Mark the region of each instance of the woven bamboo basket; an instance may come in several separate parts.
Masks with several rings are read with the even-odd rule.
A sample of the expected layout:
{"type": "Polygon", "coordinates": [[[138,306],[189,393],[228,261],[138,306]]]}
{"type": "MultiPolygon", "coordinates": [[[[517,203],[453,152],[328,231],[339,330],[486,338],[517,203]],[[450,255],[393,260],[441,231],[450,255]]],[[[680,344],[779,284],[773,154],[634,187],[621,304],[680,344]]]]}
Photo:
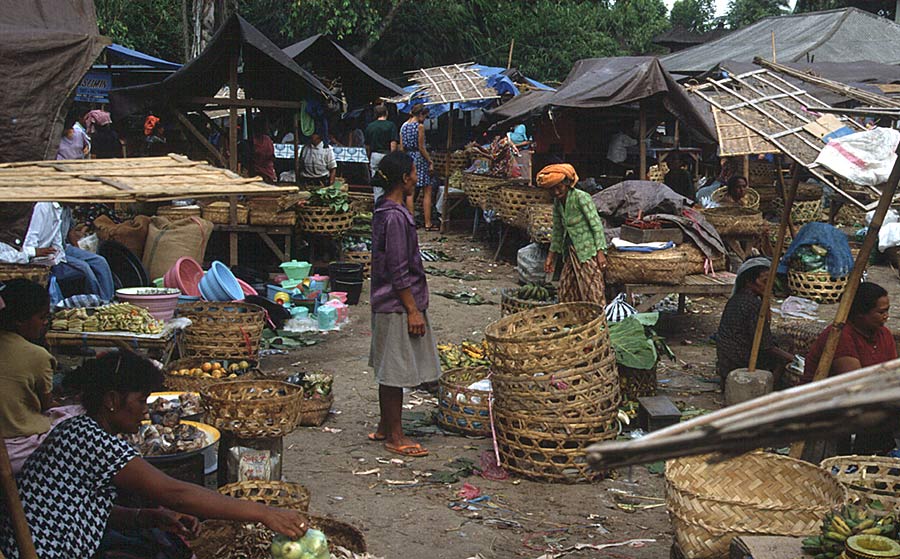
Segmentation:
{"type": "Polygon", "coordinates": [[[26,279],[43,286],[49,285],[50,270],[49,266],[33,264],[0,263],[0,282],[5,282],[14,279],[26,279]]]}
{"type": "Polygon", "coordinates": [[[606,256],[607,263],[606,278],[607,283],[616,285],[627,284],[649,284],[676,285],[682,282],[689,269],[689,264],[686,259],[683,251],[676,249],[668,249],[648,253],[627,251],[609,250],[606,256]]]}
{"type": "MultiPolygon", "coordinates": [[[[693,243],[686,242],[678,246],[679,250],[683,251],[687,258],[687,275],[700,274],[704,274],[706,271],[705,265],[706,261],[706,255],[693,243]]],[[[726,258],[723,253],[711,260],[712,267],[714,272],[725,271],[726,263],[726,258]]]]}
{"type": "MultiPolygon", "coordinates": [[[[463,172],[469,165],[469,158],[468,153],[463,150],[459,150],[449,154],[450,167],[449,172],[450,175],[457,171],[463,172]]],[[[446,169],[446,165],[448,158],[447,152],[439,151],[428,151],[434,163],[434,174],[439,177],[443,178],[447,176],[446,169]]]]}
{"type": "Polygon", "coordinates": [[[374,194],[353,192],[349,194],[351,211],[355,214],[364,213],[370,213],[374,212],[374,194]]]}
{"type": "Polygon", "coordinates": [[[363,272],[365,277],[371,277],[372,252],[368,251],[345,251],[343,260],[354,263],[358,263],[363,265],[363,272]]]}
{"type": "Polygon", "coordinates": [[[669,170],[668,164],[666,162],[662,162],[661,164],[655,165],[649,167],[647,175],[647,180],[657,182],[664,182],[665,176],[669,170]]]}
{"type": "MultiPolygon", "coordinates": [[[[253,541],[254,551],[246,559],[271,559],[270,542],[274,536],[273,532],[263,527],[253,528],[250,536],[252,525],[237,522],[214,520],[205,520],[201,525],[199,536],[188,543],[197,559],[219,559],[239,541],[244,542],[251,538],[259,541],[253,541]]],[[[366,554],[367,548],[364,536],[361,531],[348,524],[328,518],[308,516],[309,527],[324,532],[328,541],[329,546],[333,551],[335,546],[340,546],[358,554],[366,554]]]]}
{"type": "Polygon", "coordinates": [[[771,328],[773,337],[779,347],[790,353],[801,355],[806,355],[812,345],[828,324],[804,319],[782,319],[773,322],[771,328]]]}
{"type": "Polygon", "coordinates": [[[247,203],[249,210],[249,223],[253,225],[294,226],[297,220],[296,212],[294,209],[282,210],[280,204],[284,197],[262,196],[251,198],[247,203]]]}
{"type": "Polygon", "coordinates": [[[472,369],[456,369],[444,372],[439,381],[437,422],[443,428],[471,436],[489,436],[491,432],[490,405],[491,391],[469,389],[470,385],[488,377],[490,373],[486,366],[472,369]]]}
{"type": "Polygon", "coordinates": [[[821,199],[807,201],[795,201],[792,206],[791,213],[791,221],[796,225],[802,225],[814,221],[820,220],[822,216],[822,203],[821,199]]]}
{"type": "Polygon", "coordinates": [[[353,220],[354,213],[351,211],[340,213],[333,212],[330,208],[317,206],[304,206],[298,209],[297,215],[299,228],[306,233],[325,235],[336,235],[344,232],[351,228],[353,220]]]}
{"type": "Polygon", "coordinates": [[[795,197],[795,201],[814,201],[822,199],[823,191],[821,185],[813,183],[804,182],[799,184],[797,190],[795,197]]]}
{"type": "Polygon", "coordinates": [[[537,204],[530,207],[527,212],[527,231],[532,242],[547,244],[551,242],[553,226],[553,204],[537,204]]]}
{"type": "Polygon", "coordinates": [[[845,503],[848,493],[836,479],[823,469],[797,459],[760,452],[752,452],[729,460],[708,462],[712,456],[697,456],[669,461],[666,466],[666,500],[673,523],[676,543],[687,559],[727,558],[731,540],[737,535],[770,535],[805,536],[816,533],[825,514],[845,503]]]}
{"type": "Polygon", "coordinates": [[[298,422],[298,426],[316,427],[322,425],[326,420],[331,410],[334,400],[334,395],[330,394],[324,398],[305,398],[300,401],[298,405],[300,412],[298,422]]]}
{"type": "Polygon", "coordinates": [[[204,407],[207,413],[207,422],[218,429],[230,432],[239,438],[281,437],[287,435],[297,427],[303,399],[303,390],[298,386],[284,382],[261,380],[251,380],[215,384],[205,387],[201,392],[204,407]]]}
{"type": "Polygon", "coordinates": [[[835,218],[835,222],[840,225],[853,226],[861,226],[866,224],[866,212],[853,204],[847,203],[840,208],[835,218]]]}
{"type": "Polygon", "coordinates": [[[501,290],[501,316],[507,316],[518,312],[551,305],[558,304],[558,301],[541,301],[520,299],[515,295],[519,288],[505,288],[501,290]]]}
{"type": "Polygon", "coordinates": [[[751,159],[748,171],[748,180],[749,186],[754,187],[760,186],[765,187],[774,187],[777,179],[777,168],[774,164],[764,161],[752,161],[751,159]]]}
{"type": "MultiPolygon", "coordinates": [[[[498,201],[499,205],[498,210],[500,218],[509,225],[522,229],[527,229],[529,224],[528,209],[539,204],[546,204],[551,201],[552,196],[549,190],[526,186],[505,186],[500,189],[498,201]]],[[[551,215],[551,228],[552,226],[552,213],[551,215]]]]}
{"type": "Polygon", "coordinates": [[[161,206],[157,208],[156,215],[160,217],[165,217],[172,221],[193,217],[201,217],[202,211],[200,207],[195,205],[187,206],[173,206],[161,206]]]}
{"type": "Polygon", "coordinates": [[[195,376],[174,375],[172,371],[201,368],[204,362],[224,362],[227,370],[228,360],[222,359],[191,357],[187,357],[168,363],[164,375],[164,383],[168,390],[200,393],[204,388],[213,384],[246,380],[258,379],[262,374],[258,368],[256,362],[248,361],[251,366],[249,371],[233,378],[211,378],[195,376]]]}
{"type": "Polygon", "coordinates": [[[821,463],[821,467],[832,474],[848,491],[850,500],[864,505],[874,501],[880,501],[886,514],[900,512],[900,459],[891,457],[850,455],[827,458],[821,463]]]}
{"type": "Polygon", "coordinates": [[[832,279],[828,272],[804,272],[788,269],[788,288],[792,295],[809,299],[821,303],[829,304],[838,302],[847,284],[848,277],[832,279]]]}
{"type": "Polygon", "coordinates": [[[546,306],[516,313],[490,324],[485,330],[485,337],[488,344],[488,354],[496,372],[515,374],[542,374],[575,368],[592,363],[602,363],[612,355],[603,306],[587,303],[565,303],[546,306]]]}
{"type": "Polygon", "coordinates": [[[499,194],[503,186],[512,185],[522,185],[523,181],[516,181],[508,179],[470,173],[462,173],[463,177],[462,182],[465,191],[470,198],[470,202],[484,210],[499,209],[499,194]]]}
{"type": "Polygon", "coordinates": [[[256,360],[259,352],[260,342],[265,323],[266,311],[260,307],[245,303],[229,302],[223,303],[200,302],[178,306],[179,316],[189,318],[192,322],[191,326],[185,329],[182,339],[181,354],[186,357],[214,357],[222,359],[244,359],[251,361],[256,360]]]}
{"type": "Polygon", "coordinates": [[[721,235],[758,235],[767,224],[759,212],[749,208],[725,207],[703,209],[702,213],[705,218],[717,231],[721,235]]]}
{"type": "Polygon", "coordinates": [[[772,186],[767,187],[756,185],[751,185],[756,189],[760,196],[760,211],[768,213],[773,212],[778,210],[781,198],[777,190],[772,186]]]}
{"type": "Polygon", "coordinates": [[[310,491],[301,484],[278,481],[249,480],[225,485],[218,489],[218,493],[234,498],[246,500],[264,504],[272,507],[297,510],[306,513],[308,509],[310,500],[310,491]]]}
{"type": "Polygon", "coordinates": [[[620,387],[623,399],[627,401],[636,401],[638,397],[655,396],[657,392],[657,367],[655,366],[651,369],[637,369],[618,365],[620,387]]]}
{"type": "MultiPolygon", "coordinates": [[[[202,208],[202,214],[203,218],[215,224],[230,224],[230,203],[225,201],[218,201],[210,204],[202,208]]],[[[249,208],[242,204],[238,204],[236,210],[236,218],[237,224],[247,224],[249,220],[249,208]]]]}
{"type": "MultiPolygon", "coordinates": [[[[745,197],[742,201],[742,207],[758,211],[760,210],[760,194],[754,188],[748,188],[745,197]]],[[[721,187],[712,193],[712,201],[721,203],[727,193],[727,187],[721,187]]]]}

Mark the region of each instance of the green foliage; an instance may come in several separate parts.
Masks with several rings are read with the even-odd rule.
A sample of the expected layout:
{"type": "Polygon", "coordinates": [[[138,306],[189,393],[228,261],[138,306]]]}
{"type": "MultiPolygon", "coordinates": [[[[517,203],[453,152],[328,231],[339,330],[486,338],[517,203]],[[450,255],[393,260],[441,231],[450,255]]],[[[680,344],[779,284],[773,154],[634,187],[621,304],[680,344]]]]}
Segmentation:
{"type": "Polygon", "coordinates": [[[738,29],[754,23],[759,20],[766,17],[786,14],[788,10],[788,4],[787,0],[731,0],[726,14],[725,19],[731,29],[738,29]]]}
{"type": "Polygon", "coordinates": [[[703,33],[708,32],[714,21],[715,17],[715,5],[713,0],[677,0],[672,7],[669,18],[673,27],[679,27],[695,33],[703,33]]]}
{"type": "Polygon", "coordinates": [[[623,54],[647,54],[661,50],[652,43],[653,38],[669,28],[669,24],[666,7],[662,0],[617,0],[610,8],[606,30],[618,40],[623,54]]]}
{"type": "Polygon", "coordinates": [[[350,210],[350,203],[348,194],[343,191],[341,182],[336,181],[333,185],[314,190],[309,200],[309,205],[316,206],[329,207],[334,213],[344,213],[350,210]]]}
{"type": "Polygon", "coordinates": [[[184,61],[183,37],[182,0],[94,0],[100,32],[109,37],[118,44],[171,61],[184,61]]]}

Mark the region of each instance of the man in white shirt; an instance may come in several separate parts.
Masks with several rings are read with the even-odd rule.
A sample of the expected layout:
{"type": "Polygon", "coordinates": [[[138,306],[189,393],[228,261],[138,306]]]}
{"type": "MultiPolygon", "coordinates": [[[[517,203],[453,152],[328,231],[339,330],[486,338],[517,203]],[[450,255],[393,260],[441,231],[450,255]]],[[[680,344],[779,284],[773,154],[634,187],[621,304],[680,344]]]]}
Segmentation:
{"type": "Polygon", "coordinates": [[[333,149],[325,145],[319,133],[313,133],[310,138],[310,142],[301,149],[301,156],[303,168],[298,179],[300,185],[330,186],[335,180],[337,165],[333,149]]]}
{"type": "Polygon", "coordinates": [[[86,118],[88,114],[87,112],[74,121],[73,127],[75,134],[79,134],[81,135],[86,146],[86,150],[83,158],[89,158],[91,149],[91,139],[84,124],[86,118]]]}

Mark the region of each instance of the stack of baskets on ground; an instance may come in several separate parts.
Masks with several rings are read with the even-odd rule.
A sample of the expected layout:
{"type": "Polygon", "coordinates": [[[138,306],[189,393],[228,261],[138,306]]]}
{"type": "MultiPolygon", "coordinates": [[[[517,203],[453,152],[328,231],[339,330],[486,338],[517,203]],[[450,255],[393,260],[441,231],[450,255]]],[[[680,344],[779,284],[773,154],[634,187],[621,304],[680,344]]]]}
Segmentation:
{"type": "MultiPolygon", "coordinates": [[[[507,185],[500,189],[498,210],[500,218],[508,225],[525,230],[529,227],[529,209],[536,205],[545,205],[551,202],[551,194],[549,190],[528,186],[519,186],[507,185]]],[[[552,213],[551,215],[551,228],[552,226],[552,213]]]]}
{"type": "Polygon", "coordinates": [[[761,452],[753,452],[728,460],[717,460],[710,456],[696,456],[668,461],[666,468],[666,501],[673,525],[676,544],[686,559],[718,559],[728,557],[731,539],[741,535],[769,535],[806,536],[816,533],[825,514],[845,503],[848,494],[835,477],[817,466],[787,457],[761,452]]]}
{"type": "Polygon", "coordinates": [[[588,467],[585,448],[596,442],[613,439],[617,436],[617,412],[620,401],[619,383],[614,354],[611,348],[603,306],[586,303],[567,303],[538,308],[510,315],[488,326],[485,332],[493,372],[491,378],[494,395],[493,413],[502,466],[511,472],[538,480],[568,482],[599,479],[604,474],[588,467]]]}

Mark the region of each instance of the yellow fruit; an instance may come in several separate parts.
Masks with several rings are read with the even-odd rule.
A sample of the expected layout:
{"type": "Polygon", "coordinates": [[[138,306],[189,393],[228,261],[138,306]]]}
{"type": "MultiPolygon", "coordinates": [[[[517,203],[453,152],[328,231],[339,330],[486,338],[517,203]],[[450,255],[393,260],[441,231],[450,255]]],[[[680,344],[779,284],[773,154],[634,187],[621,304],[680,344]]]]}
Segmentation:
{"type": "Polygon", "coordinates": [[[204,362],[201,367],[203,372],[208,372],[213,369],[213,364],[208,362],[204,362]]]}
{"type": "Polygon", "coordinates": [[[198,375],[204,374],[204,372],[202,369],[198,368],[195,368],[190,371],[190,374],[197,376],[198,375]]]}
{"type": "Polygon", "coordinates": [[[212,364],[212,368],[215,369],[222,369],[222,364],[219,362],[215,362],[213,363],[212,364]]]}
{"type": "Polygon", "coordinates": [[[234,372],[241,369],[240,365],[237,363],[232,363],[228,368],[229,371],[234,372]]]}
{"type": "Polygon", "coordinates": [[[239,364],[239,368],[243,370],[245,370],[249,368],[250,366],[250,364],[246,361],[241,361],[239,364]]]}
{"type": "Polygon", "coordinates": [[[203,378],[215,378],[209,373],[200,373],[200,376],[203,378]]]}
{"type": "Polygon", "coordinates": [[[232,373],[228,375],[228,378],[236,378],[238,375],[234,373],[232,373]]]}

